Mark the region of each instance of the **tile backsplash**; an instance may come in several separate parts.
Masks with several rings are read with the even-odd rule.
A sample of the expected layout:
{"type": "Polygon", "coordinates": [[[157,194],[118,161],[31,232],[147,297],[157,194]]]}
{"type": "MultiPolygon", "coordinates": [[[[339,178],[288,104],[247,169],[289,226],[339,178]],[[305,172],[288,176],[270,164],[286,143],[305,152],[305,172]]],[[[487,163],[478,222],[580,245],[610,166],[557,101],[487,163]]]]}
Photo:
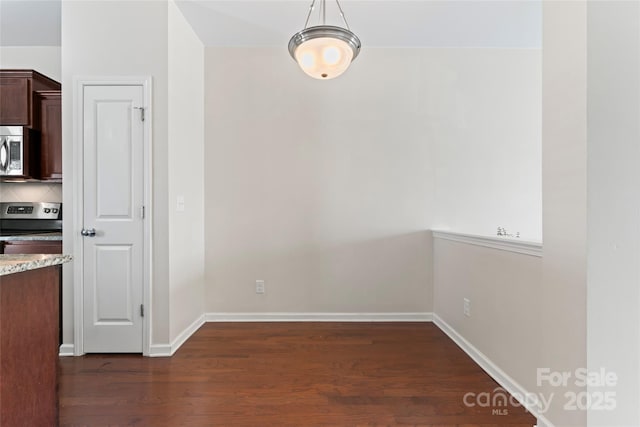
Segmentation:
{"type": "Polygon", "coordinates": [[[16,183],[0,182],[0,202],[62,202],[62,183],[55,183],[51,184],[30,182],[16,183]]]}

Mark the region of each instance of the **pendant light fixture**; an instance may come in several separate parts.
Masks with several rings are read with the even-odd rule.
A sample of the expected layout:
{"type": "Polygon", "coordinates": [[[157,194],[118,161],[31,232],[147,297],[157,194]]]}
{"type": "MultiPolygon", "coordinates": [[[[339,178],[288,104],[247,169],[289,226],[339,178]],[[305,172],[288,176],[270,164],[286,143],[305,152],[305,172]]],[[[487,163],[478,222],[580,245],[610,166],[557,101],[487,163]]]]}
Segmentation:
{"type": "Polygon", "coordinates": [[[319,17],[320,25],[308,27],[308,23],[315,8],[316,0],[313,0],[306,20],[304,29],[293,35],[289,42],[288,49],[291,55],[305,73],[314,78],[324,80],[332,79],[344,73],[354,59],[358,56],[361,46],[359,38],[350,30],[340,3],[336,0],[339,11],[346,28],[336,26],[326,25],[326,0],[319,0],[319,17]]]}

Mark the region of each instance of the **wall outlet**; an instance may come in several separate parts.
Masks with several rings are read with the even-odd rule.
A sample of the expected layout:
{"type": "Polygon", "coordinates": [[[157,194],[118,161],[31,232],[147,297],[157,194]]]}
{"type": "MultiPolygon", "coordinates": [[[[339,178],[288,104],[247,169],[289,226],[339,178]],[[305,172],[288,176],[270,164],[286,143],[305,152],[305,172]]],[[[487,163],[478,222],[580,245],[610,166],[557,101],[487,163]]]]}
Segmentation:
{"type": "Polygon", "coordinates": [[[256,280],[255,284],[255,288],[256,294],[264,294],[265,292],[265,281],[263,280],[256,280]]]}
{"type": "Polygon", "coordinates": [[[464,298],[463,301],[463,312],[465,316],[470,317],[471,317],[471,302],[468,298],[464,298]]]}
{"type": "Polygon", "coordinates": [[[185,201],[184,196],[180,195],[176,197],[176,211],[181,212],[185,211],[185,201]]]}

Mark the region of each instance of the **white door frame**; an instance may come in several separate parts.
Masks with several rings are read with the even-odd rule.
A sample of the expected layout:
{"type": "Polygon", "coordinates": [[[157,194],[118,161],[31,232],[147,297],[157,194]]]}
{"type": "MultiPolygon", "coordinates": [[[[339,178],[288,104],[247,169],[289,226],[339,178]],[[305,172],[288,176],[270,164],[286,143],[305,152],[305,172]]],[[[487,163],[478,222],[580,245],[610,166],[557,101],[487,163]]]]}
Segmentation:
{"type": "Polygon", "coordinates": [[[143,320],[143,355],[148,356],[151,343],[152,300],[151,296],[152,284],[152,234],[151,230],[152,222],[152,132],[152,76],[146,76],[112,76],[102,77],[96,76],[86,77],[78,76],[73,78],[73,157],[74,161],[73,170],[74,175],[73,184],[73,210],[74,280],[73,288],[74,294],[74,356],[80,356],[84,354],[83,330],[83,295],[84,279],[83,238],[80,233],[83,226],[84,207],[83,192],[84,173],[83,169],[83,127],[84,123],[83,116],[84,90],[85,86],[102,85],[106,86],[139,85],[143,86],[144,98],[145,118],[143,123],[144,139],[143,160],[144,174],[144,201],[145,209],[143,247],[143,302],[145,309],[143,320]]]}

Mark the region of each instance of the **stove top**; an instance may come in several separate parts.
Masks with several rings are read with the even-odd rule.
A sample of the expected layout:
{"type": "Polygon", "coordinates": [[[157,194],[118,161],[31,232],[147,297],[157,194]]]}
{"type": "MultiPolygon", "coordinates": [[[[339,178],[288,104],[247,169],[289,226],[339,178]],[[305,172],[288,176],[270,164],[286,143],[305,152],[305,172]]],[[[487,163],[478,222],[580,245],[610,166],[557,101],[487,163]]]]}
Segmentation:
{"type": "Polygon", "coordinates": [[[62,232],[62,203],[32,202],[2,202],[0,205],[0,236],[9,236],[29,234],[36,234],[62,232]]]}
{"type": "Polygon", "coordinates": [[[30,219],[55,220],[62,219],[62,203],[34,202],[2,202],[0,205],[0,219],[30,219]]]}

